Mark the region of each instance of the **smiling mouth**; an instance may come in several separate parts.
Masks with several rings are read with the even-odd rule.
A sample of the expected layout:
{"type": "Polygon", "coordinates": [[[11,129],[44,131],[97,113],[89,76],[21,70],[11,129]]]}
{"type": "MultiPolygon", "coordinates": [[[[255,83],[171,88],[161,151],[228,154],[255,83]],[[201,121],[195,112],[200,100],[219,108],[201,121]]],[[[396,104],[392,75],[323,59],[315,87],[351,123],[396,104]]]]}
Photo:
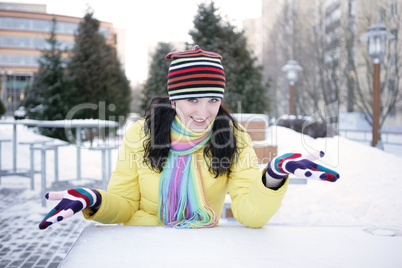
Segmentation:
{"type": "Polygon", "coordinates": [[[206,121],[206,117],[205,119],[197,119],[193,117],[191,117],[195,122],[199,123],[203,123],[206,121]]]}

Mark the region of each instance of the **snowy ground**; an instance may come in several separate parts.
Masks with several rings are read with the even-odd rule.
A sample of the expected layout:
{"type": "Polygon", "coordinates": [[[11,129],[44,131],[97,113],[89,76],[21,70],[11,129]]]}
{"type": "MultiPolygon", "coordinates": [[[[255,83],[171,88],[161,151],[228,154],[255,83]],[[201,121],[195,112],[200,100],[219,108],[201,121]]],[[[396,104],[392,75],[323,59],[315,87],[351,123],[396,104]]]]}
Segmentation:
{"type": "MultiPolygon", "coordinates": [[[[305,185],[290,185],[280,210],[269,223],[276,226],[321,227],[333,228],[346,227],[358,228],[369,234],[375,239],[382,237],[389,239],[402,240],[402,182],[400,178],[402,163],[402,158],[351,140],[340,137],[313,139],[282,127],[270,127],[270,134],[278,146],[279,154],[290,152],[310,152],[314,150],[325,150],[326,156],[320,161],[325,165],[339,172],[342,178],[334,183],[315,181],[310,181],[305,185]]],[[[60,147],[59,156],[60,180],[71,182],[76,175],[76,152],[74,146],[60,147]]],[[[82,149],[82,178],[101,178],[101,156],[100,152],[82,149]]],[[[0,189],[21,188],[29,188],[29,180],[10,177],[2,177],[0,189]]],[[[18,168],[29,168],[29,151],[27,146],[18,145],[18,168]]],[[[33,218],[38,219],[54,204],[48,205],[48,209],[43,209],[39,203],[26,206],[19,206],[22,211],[29,211],[33,218]]],[[[12,167],[11,144],[2,144],[2,168],[8,168],[12,167]]],[[[41,139],[42,138],[23,126],[18,126],[18,141],[41,139]]],[[[47,174],[48,180],[47,187],[51,187],[53,176],[53,154],[49,152],[47,160],[48,170],[47,174]]],[[[0,125],[0,138],[12,138],[12,127],[7,125],[0,125]]],[[[26,191],[28,196],[39,195],[40,183],[36,178],[35,191],[26,191]]],[[[402,265],[402,256],[397,255],[390,263],[402,265]]],[[[358,256],[364,256],[364,244],[362,240],[361,248],[356,249],[358,256]]],[[[371,267],[381,267],[379,263],[373,262],[371,267]]],[[[115,151],[112,158],[116,158],[117,152],[115,151]]],[[[38,160],[35,164],[39,168],[40,164],[38,160]]],[[[337,231],[333,233],[335,241],[337,231]]],[[[82,182],[73,181],[78,185],[82,182]]],[[[288,252],[290,257],[293,252],[288,252]]],[[[387,251],[386,246],[382,250],[387,251]]],[[[398,250],[402,253],[402,247],[398,250]]]]}
{"type": "Polygon", "coordinates": [[[339,172],[341,177],[336,183],[329,183],[318,181],[308,181],[307,186],[292,185],[286,195],[281,209],[272,219],[271,223],[309,225],[362,226],[372,226],[393,229],[402,231],[402,181],[400,177],[402,162],[402,158],[351,140],[336,136],[332,138],[313,139],[308,136],[302,135],[291,130],[279,127],[271,127],[271,133],[277,141],[279,154],[287,152],[310,152],[314,150],[323,150],[327,154],[320,163],[339,172]]]}

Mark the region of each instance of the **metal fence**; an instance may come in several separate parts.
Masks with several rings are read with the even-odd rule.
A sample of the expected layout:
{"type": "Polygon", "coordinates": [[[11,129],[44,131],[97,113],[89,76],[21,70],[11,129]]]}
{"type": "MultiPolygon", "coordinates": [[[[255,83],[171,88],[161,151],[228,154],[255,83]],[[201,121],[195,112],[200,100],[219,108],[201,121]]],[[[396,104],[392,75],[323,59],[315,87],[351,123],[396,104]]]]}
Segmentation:
{"type": "MultiPolygon", "coordinates": [[[[377,147],[385,151],[402,157],[402,131],[388,131],[380,130],[381,139],[377,147]]],[[[339,135],[346,138],[367,144],[371,146],[372,138],[372,130],[367,130],[363,129],[361,130],[351,129],[339,129],[339,135]]]]}

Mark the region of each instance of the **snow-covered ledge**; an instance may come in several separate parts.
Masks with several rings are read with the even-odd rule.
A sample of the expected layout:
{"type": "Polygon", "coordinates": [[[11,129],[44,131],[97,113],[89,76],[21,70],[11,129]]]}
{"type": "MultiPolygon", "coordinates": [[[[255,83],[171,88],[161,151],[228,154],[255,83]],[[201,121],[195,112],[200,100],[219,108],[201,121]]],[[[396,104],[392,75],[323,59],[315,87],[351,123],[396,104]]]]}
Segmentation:
{"type": "Polygon", "coordinates": [[[334,227],[267,225],[259,229],[248,228],[237,223],[230,223],[207,229],[175,229],[162,226],[158,227],[130,226],[117,226],[97,225],[86,227],[61,264],[62,268],[75,267],[215,267],[345,267],[401,267],[402,260],[399,256],[402,243],[402,236],[396,236],[378,235],[360,227],[334,227]]]}

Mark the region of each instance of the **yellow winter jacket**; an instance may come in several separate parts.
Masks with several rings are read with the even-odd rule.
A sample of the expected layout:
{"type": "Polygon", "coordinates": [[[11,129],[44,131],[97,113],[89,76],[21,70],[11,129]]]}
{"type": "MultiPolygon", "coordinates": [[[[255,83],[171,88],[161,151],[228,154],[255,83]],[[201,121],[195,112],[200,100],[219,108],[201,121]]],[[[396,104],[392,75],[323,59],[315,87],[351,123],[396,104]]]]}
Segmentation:
{"type": "MultiPolygon", "coordinates": [[[[91,209],[85,209],[83,213],[85,218],[108,224],[122,223],[126,225],[164,225],[158,219],[158,206],[160,174],[150,169],[143,161],[143,142],[145,138],[144,129],[145,119],[138,121],[127,130],[122,144],[120,148],[116,168],[111,177],[107,191],[98,190],[102,197],[102,204],[96,213],[91,209]]],[[[222,211],[226,194],[229,193],[232,200],[231,207],[235,219],[246,226],[256,228],[264,226],[279,209],[288,185],[288,178],[282,187],[277,190],[272,190],[264,186],[262,182],[262,173],[259,169],[258,161],[249,136],[246,131],[234,131],[240,148],[239,160],[233,165],[229,176],[224,175],[216,178],[208,172],[208,167],[203,158],[203,147],[196,152],[201,171],[207,199],[209,204],[219,217],[222,211]]]]}

